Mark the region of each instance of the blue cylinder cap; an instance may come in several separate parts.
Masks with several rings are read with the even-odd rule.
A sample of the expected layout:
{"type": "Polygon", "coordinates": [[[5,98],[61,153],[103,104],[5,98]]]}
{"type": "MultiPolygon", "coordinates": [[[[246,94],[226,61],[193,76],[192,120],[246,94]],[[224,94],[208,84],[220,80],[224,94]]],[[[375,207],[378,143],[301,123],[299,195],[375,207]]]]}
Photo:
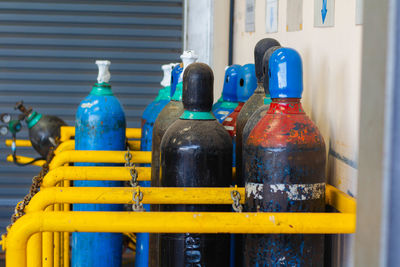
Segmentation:
{"type": "Polygon", "coordinates": [[[269,62],[268,70],[269,80],[269,86],[270,94],[272,99],[277,98],[301,98],[303,90],[302,60],[300,54],[295,50],[291,48],[280,48],[275,51],[271,56],[269,62]]]}
{"type": "Polygon", "coordinates": [[[179,78],[183,70],[183,68],[182,64],[178,64],[173,68],[171,76],[171,86],[170,84],[171,90],[171,95],[169,96],[173,97],[174,93],[175,93],[176,87],[179,81],[179,78]]]}
{"type": "Polygon", "coordinates": [[[226,68],[225,72],[225,76],[223,88],[222,95],[224,101],[236,102],[237,100],[237,91],[236,93],[237,86],[237,82],[238,76],[241,66],[236,64],[230,66],[226,68]]]}
{"type": "Polygon", "coordinates": [[[246,64],[241,67],[238,77],[237,84],[237,101],[241,102],[245,102],[247,101],[249,97],[251,97],[257,87],[257,80],[255,70],[255,65],[253,64],[246,64]]]}

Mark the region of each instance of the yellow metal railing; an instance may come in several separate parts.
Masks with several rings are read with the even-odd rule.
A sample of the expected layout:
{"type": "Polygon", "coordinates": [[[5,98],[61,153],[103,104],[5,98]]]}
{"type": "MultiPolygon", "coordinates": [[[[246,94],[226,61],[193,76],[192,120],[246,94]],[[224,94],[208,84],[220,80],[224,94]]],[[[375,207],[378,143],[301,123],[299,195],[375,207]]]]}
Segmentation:
{"type": "MultiPolygon", "coordinates": [[[[82,167],[62,166],[49,171],[43,179],[42,183],[42,187],[51,187],[56,186],[59,182],[68,180],[99,181],[130,181],[132,178],[130,171],[131,167],[101,167],[103,166],[95,167],[82,167]]],[[[151,171],[151,167],[134,167],[137,171],[138,175],[137,181],[150,181],[151,171]]]]}
{"type": "Polygon", "coordinates": [[[56,232],[135,232],[164,233],[249,233],[253,234],[274,233],[284,233],[293,234],[297,233],[318,234],[327,233],[331,234],[340,233],[355,233],[355,214],[343,214],[333,213],[329,216],[325,213],[238,213],[228,212],[224,213],[202,212],[48,212],[34,212],[21,217],[10,230],[6,242],[6,267],[26,266],[26,245],[30,236],[41,231],[56,232]]]}
{"type": "MultiPolygon", "coordinates": [[[[278,220],[276,225],[270,229],[270,233],[283,233],[287,231],[287,227],[296,227],[289,233],[349,233],[354,232],[355,226],[355,216],[356,204],[354,198],[348,196],[334,187],[327,185],[326,196],[326,203],[334,207],[343,213],[270,213],[274,220],[278,220]],[[303,218],[315,220],[312,224],[303,218]]],[[[29,214],[44,210],[54,204],[75,203],[122,204],[133,204],[133,196],[138,188],[74,188],[52,187],[42,190],[34,196],[29,204],[26,208],[26,214],[29,214]]],[[[142,204],[232,204],[231,194],[232,190],[237,190],[243,197],[245,193],[243,188],[139,188],[143,195],[142,204]]],[[[33,263],[41,263],[41,258],[40,244],[42,240],[40,234],[35,234],[29,239],[28,246],[28,262],[33,263]]],[[[46,256],[45,258],[52,261],[52,247],[48,246],[53,243],[52,236],[48,235],[43,237],[44,242],[43,251],[46,256]]],[[[264,213],[247,213],[250,214],[266,214],[264,213]]],[[[53,258],[60,257],[57,253],[53,258]]],[[[240,202],[244,204],[244,197],[240,202]]]]}
{"type": "MultiPolygon", "coordinates": [[[[174,212],[69,212],[69,204],[87,203],[100,204],[132,204],[134,194],[138,188],[69,188],[70,180],[101,180],[128,181],[132,179],[129,167],[70,167],[65,165],[76,162],[103,163],[126,163],[125,157],[126,151],[74,151],[74,140],[69,139],[74,136],[74,127],[61,127],[61,138],[64,142],[60,144],[50,165],[50,170],[43,179],[41,191],[35,195],[25,209],[25,215],[18,219],[10,229],[7,238],[3,238],[2,245],[6,250],[6,266],[29,266],[42,266],[42,258],[44,266],[69,266],[69,232],[75,231],[88,232],[149,232],[182,233],[186,232],[209,233],[323,233],[329,234],[340,233],[355,233],[356,200],[328,184],[326,188],[326,203],[336,208],[340,213],[252,213],[174,212]],[[59,184],[63,187],[53,187],[59,184]]],[[[232,204],[231,194],[232,190],[238,190],[242,197],[241,204],[245,201],[244,188],[139,188],[143,195],[142,204],[232,204]]],[[[151,152],[143,152],[131,151],[133,163],[151,163],[151,152]]],[[[151,167],[136,167],[139,181],[150,180],[151,167]]],[[[140,129],[126,129],[127,138],[140,138],[140,129]]],[[[141,145],[137,140],[129,146],[133,150],[141,145]]],[[[28,146],[28,142],[18,140],[17,145],[28,146]]],[[[18,157],[19,161],[30,161],[30,158],[18,157]]]]}
{"type": "MultiPolygon", "coordinates": [[[[68,150],[60,153],[55,156],[49,165],[50,169],[54,169],[69,163],[83,162],[90,163],[126,163],[125,155],[128,151],[84,151],[68,150]]],[[[131,163],[151,163],[151,152],[147,151],[129,151],[132,155],[131,163]]],[[[17,156],[17,160],[22,163],[27,162],[31,159],[30,158],[19,156],[17,156]]],[[[8,161],[12,161],[12,157],[10,154],[7,158],[8,161]]],[[[44,162],[39,161],[36,163],[40,163],[44,164],[44,162]]]]}
{"type": "MultiPolygon", "coordinates": [[[[75,135],[75,128],[72,126],[62,126],[60,130],[60,141],[63,142],[67,140],[72,139],[75,135]]],[[[126,138],[129,139],[140,139],[141,137],[141,129],[139,128],[127,128],[126,131],[126,138]]]]}
{"type": "MultiPolygon", "coordinates": [[[[68,140],[63,142],[56,148],[55,153],[56,154],[66,150],[74,150],[75,146],[75,141],[73,140],[68,140]]],[[[136,140],[128,140],[128,145],[131,150],[135,150],[136,151],[140,150],[140,141],[136,140]]],[[[32,145],[30,140],[25,140],[17,139],[16,142],[16,146],[19,147],[31,147],[32,145]]],[[[8,138],[5,142],[6,146],[12,147],[12,140],[8,138]]]]}

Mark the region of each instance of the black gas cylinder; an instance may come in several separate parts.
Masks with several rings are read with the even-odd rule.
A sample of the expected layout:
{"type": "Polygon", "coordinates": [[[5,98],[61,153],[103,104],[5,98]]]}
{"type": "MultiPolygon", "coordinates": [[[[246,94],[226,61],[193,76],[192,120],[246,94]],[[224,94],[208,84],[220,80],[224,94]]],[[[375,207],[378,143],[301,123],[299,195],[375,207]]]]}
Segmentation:
{"type": "MultiPolygon", "coordinates": [[[[231,138],[222,125],[218,123],[211,111],[213,100],[213,73],[208,65],[201,63],[193,63],[184,71],[183,86],[183,104],[185,110],[181,117],[168,128],[161,142],[161,177],[160,186],[165,187],[228,187],[232,180],[232,143],[231,138]]],[[[161,234],[160,241],[160,266],[229,266],[230,247],[230,234],[203,234],[187,233],[185,234],[161,234]]],[[[161,211],[230,211],[231,207],[227,205],[161,205],[161,211]]]]}
{"type": "Polygon", "coordinates": [[[22,101],[16,104],[15,108],[20,110],[24,114],[27,125],[29,129],[29,137],[33,147],[42,157],[46,158],[50,150],[50,149],[54,149],[57,145],[60,137],[60,127],[67,125],[63,120],[55,116],[47,115],[43,115],[34,111],[30,108],[26,109],[22,101]]]}
{"type": "MultiPolygon", "coordinates": [[[[197,60],[198,56],[191,50],[182,52],[184,53],[180,56],[183,64],[175,67],[172,72],[171,83],[172,84],[171,91],[171,100],[160,113],[155,121],[153,129],[152,144],[151,181],[151,187],[156,187],[160,186],[160,147],[161,141],[168,127],[180,117],[184,111],[182,101],[182,71],[188,66],[197,60]]],[[[160,266],[159,261],[159,234],[149,234],[149,267],[156,267],[160,266]]],[[[151,211],[159,211],[159,205],[151,205],[151,211]]]]}
{"type": "Polygon", "coordinates": [[[262,66],[262,59],[266,51],[271,47],[280,45],[279,42],[274,39],[270,38],[264,38],[257,43],[254,49],[255,70],[257,79],[257,87],[253,94],[246,102],[242,108],[237,118],[236,125],[236,179],[238,182],[238,186],[242,186],[244,185],[242,177],[242,133],[247,121],[250,117],[258,108],[264,104],[264,97],[265,95],[263,85],[264,76],[262,66]]]}
{"type": "MultiPolygon", "coordinates": [[[[286,48],[278,48],[270,57],[268,73],[269,77],[269,89],[271,94],[272,102],[266,115],[260,119],[251,132],[244,146],[244,173],[246,193],[246,201],[245,210],[252,212],[325,212],[325,169],[326,157],[324,140],[315,124],[308,118],[303,109],[300,101],[303,88],[301,56],[294,49],[286,48]]],[[[245,266],[323,266],[324,260],[324,236],[315,234],[280,234],[252,235],[245,236],[245,266]]]]}
{"type": "MultiPolygon", "coordinates": [[[[262,66],[263,66],[264,79],[263,84],[265,96],[264,100],[264,104],[257,109],[251,116],[246,123],[243,129],[242,134],[242,145],[245,143],[250,133],[255,126],[260,120],[260,119],[266,115],[268,111],[270,106],[271,100],[269,89],[269,80],[268,71],[269,59],[273,52],[282,46],[275,46],[268,49],[265,53],[263,58],[263,62],[262,66]]],[[[246,153],[245,152],[242,146],[242,154],[246,153]]],[[[243,165],[243,158],[242,163],[243,165]]]]}

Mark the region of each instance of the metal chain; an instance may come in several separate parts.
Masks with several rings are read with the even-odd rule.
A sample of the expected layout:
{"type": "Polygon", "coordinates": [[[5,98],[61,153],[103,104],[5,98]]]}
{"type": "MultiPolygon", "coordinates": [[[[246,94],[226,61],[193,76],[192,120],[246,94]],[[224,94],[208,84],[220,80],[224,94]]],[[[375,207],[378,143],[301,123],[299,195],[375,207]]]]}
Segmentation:
{"type": "Polygon", "coordinates": [[[136,187],[136,192],[134,193],[133,198],[134,204],[132,206],[133,211],[137,212],[141,212],[145,211],[145,210],[142,203],[141,202],[143,199],[143,192],[141,191],[139,186],[136,187]]]}
{"type": "Polygon", "coordinates": [[[43,179],[45,176],[49,171],[49,164],[53,158],[54,156],[54,148],[52,147],[49,152],[46,161],[38,175],[33,177],[32,182],[29,193],[25,196],[23,200],[18,203],[15,208],[14,213],[11,218],[11,224],[7,226],[7,230],[8,229],[21,217],[26,213],[24,212],[25,208],[29,203],[35,194],[39,192],[43,179]]]}
{"type": "Polygon", "coordinates": [[[131,163],[132,158],[132,154],[130,153],[130,149],[128,143],[127,145],[127,151],[124,157],[125,157],[125,167],[131,167],[130,172],[130,174],[132,178],[130,182],[130,184],[133,188],[134,187],[138,186],[138,182],[137,177],[138,179],[138,173],[135,167],[135,164],[131,163]]]}
{"type": "Polygon", "coordinates": [[[240,204],[241,196],[238,190],[237,191],[237,186],[236,184],[234,188],[231,192],[231,197],[233,201],[232,207],[235,212],[242,212],[243,208],[244,207],[240,204]]]}

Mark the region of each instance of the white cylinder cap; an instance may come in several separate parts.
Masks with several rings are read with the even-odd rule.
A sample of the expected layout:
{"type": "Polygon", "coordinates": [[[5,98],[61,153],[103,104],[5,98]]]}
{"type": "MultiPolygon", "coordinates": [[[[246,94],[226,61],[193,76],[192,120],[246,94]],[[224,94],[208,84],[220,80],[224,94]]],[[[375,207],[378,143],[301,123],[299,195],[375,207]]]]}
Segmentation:
{"type": "Polygon", "coordinates": [[[165,87],[170,85],[171,79],[171,75],[172,71],[171,64],[165,64],[160,68],[163,70],[164,74],[162,81],[160,82],[161,86],[165,87]]]}
{"type": "Polygon", "coordinates": [[[99,71],[97,79],[98,83],[107,83],[110,81],[111,75],[109,71],[109,67],[111,63],[110,61],[106,60],[97,60],[96,63],[98,66],[99,71]]]}
{"type": "Polygon", "coordinates": [[[198,57],[193,50],[187,50],[183,52],[183,54],[179,57],[182,59],[183,65],[183,70],[180,76],[179,81],[180,82],[181,82],[183,78],[183,74],[187,66],[197,61],[198,57]]]}

